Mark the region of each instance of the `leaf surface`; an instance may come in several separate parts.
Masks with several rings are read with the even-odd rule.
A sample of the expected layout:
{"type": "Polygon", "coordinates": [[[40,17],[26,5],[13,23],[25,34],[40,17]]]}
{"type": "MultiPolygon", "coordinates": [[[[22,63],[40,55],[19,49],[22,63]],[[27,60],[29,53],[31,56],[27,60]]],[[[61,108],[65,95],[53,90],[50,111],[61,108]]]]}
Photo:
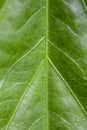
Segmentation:
{"type": "Polygon", "coordinates": [[[0,130],[87,130],[87,73],[87,8],[85,0],[4,0],[0,2],[0,130]]]}

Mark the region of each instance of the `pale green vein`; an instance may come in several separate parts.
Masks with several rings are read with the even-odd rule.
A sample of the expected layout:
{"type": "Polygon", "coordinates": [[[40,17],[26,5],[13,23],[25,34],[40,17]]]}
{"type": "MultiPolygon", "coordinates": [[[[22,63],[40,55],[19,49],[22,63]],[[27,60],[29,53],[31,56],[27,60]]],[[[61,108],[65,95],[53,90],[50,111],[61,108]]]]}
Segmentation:
{"type": "Polygon", "coordinates": [[[83,0],[81,0],[86,11],[87,11],[87,7],[85,1],[83,0]]]}
{"type": "Polygon", "coordinates": [[[29,83],[16,83],[12,86],[4,89],[5,93],[7,91],[9,91],[9,89],[14,89],[14,88],[18,86],[16,85],[27,85],[29,83]]]}
{"type": "Polygon", "coordinates": [[[44,59],[40,64],[32,79],[31,80],[31,81],[27,87],[26,88],[24,92],[20,98],[20,99],[11,117],[10,118],[9,122],[8,122],[6,130],[8,130],[9,127],[12,121],[18,110],[23,100],[27,93],[30,88],[31,88],[32,84],[38,75],[39,71],[41,68],[44,62],[44,59]]]}
{"type": "Polygon", "coordinates": [[[58,22],[60,23],[68,29],[71,33],[72,34],[77,37],[80,38],[80,37],[70,26],[59,19],[52,15],[49,15],[58,22]]]}
{"type": "Polygon", "coordinates": [[[57,69],[53,63],[49,57],[48,60],[50,64],[56,72],[60,77],[65,84],[70,93],[73,97],[81,109],[87,119],[87,114],[81,103],[80,103],[78,99],[73,92],[68,84],[64,78],[60,73],[58,69],[57,69]]]}
{"type": "Polygon", "coordinates": [[[5,2],[0,12],[0,18],[1,18],[4,12],[4,9],[5,11],[7,4],[8,6],[9,0],[5,0],[5,2]]]}
{"type": "Polygon", "coordinates": [[[50,129],[49,128],[49,127],[48,123],[49,125],[48,117],[48,0],[46,0],[46,42],[45,40],[46,44],[45,42],[46,52],[46,58],[45,56],[46,60],[46,100],[45,98],[46,102],[46,119],[47,117],[46,122],[46,127],[47,125],[46,130],[50,129]]]}
{"type": "Polygon", "coordinates": [[[81,72],[83,75],[84,73],[84,72],[77,62],[71,57],[66,53],[64,51],[57,47],[49,40],[49,43],[56,49],[60,52],[70,60],[74,63],[81,72]]]}
{"type": "MultiPolygon", "coordinates": [[[[62,24],[69,32],[70,33],[74,36],[78,38],[81,42],[80,45],[82,42],[85,46],[85,42],[82,40],[82,36],[80,35],[76,32],[67,24],[62,21],[58,18],[54,17],[56,16],[50,15],[53,19],[62,24]]],[[[55,35],[57,35],[56,33],[55,35]]]]}
{"type": "Polygon", "coordinates": [[[70,123],[61,116],[54,112],[50,112],[53,114],[58,118],[60,119],[65,123],[70,126],[70,123]]]}
{"type": "Polygon", "coordinates": [[[17,30],[17,34],[18,33],[24,29],[27,25],[27,23],[28,25],[30,21],[31,23],[31,20],[41,12],[41,9],[42,11],[45,7],[45,6],[41,8],[32,15],[27,21],[21,28],[17,30]]]}
{"type": "Polygon", "coordinates": [[[33,47],[22,56],[14,63],[13,64],[8,70],[4,76],[0,84],[0,88],[1,88],[7,77],[9,73],[14,67],[16,64],[17,64],[29,54],[35,49],[37,48],[37,47],[41,42],[42,41],[43,41],[45,37],[42,37],[33,47]]]}
{"type": "Polygon", "coordinates": [[[35,120],[31,126],[30,126],[28,130],[29,130],[33,127],[41,120],[45,118],[45,116],[43,116],[35,120]]]}

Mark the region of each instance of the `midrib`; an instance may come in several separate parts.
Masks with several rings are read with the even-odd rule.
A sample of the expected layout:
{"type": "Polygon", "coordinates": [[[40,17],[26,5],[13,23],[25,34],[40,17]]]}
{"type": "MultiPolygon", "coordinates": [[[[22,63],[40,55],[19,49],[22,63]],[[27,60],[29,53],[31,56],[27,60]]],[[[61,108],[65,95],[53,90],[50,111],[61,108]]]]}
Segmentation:
{"type": "Polygon", "coordinates": [[[49,130],[49,126],[48,117],[48,3],[49,5],[48,0],[46,0],[46,22],[45,20],[46,24],[46,28],[45,26],[46,32],[45,36],[46,34],[45,48],[46,46],[45,50],[46,48],[46,58],[45,56],[46,60],[45,58],[46,62],[45,66],[46,64],[46,71],[45,69],[46,73],[46,78],[45,76],[46,80],[46,100],[45,98],[46,102],[46,107],[45,105],[46,109],[46,130],[49,130]]]}

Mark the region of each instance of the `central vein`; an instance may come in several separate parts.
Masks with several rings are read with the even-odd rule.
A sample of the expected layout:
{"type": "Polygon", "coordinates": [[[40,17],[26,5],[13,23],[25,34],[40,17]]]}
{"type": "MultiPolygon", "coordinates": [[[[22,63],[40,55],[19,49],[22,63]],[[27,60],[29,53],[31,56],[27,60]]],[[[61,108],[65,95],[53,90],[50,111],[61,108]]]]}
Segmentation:
{"type": "Polygon", "coordinates": [[[48,123],[49,125],[48,120],[48,0],[46,0],[46,39],[45,43],[46,49],[46,58],[45,56],[46,60],[46,127],[47,125],[46,130],[50,129],[49,128],[49,127],[48,123]]]}

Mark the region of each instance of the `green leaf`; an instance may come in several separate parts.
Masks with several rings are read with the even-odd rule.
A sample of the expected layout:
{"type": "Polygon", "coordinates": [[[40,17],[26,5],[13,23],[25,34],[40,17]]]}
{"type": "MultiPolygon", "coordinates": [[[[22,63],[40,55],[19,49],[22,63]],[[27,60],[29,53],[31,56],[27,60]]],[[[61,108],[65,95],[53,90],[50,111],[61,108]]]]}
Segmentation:
{"type": "Polygon", "coordinates": [[[87,130],[87,73],[87,8],[87,4],[86,0],[4,0],[0,2],[0,130],[87,130]]]}

